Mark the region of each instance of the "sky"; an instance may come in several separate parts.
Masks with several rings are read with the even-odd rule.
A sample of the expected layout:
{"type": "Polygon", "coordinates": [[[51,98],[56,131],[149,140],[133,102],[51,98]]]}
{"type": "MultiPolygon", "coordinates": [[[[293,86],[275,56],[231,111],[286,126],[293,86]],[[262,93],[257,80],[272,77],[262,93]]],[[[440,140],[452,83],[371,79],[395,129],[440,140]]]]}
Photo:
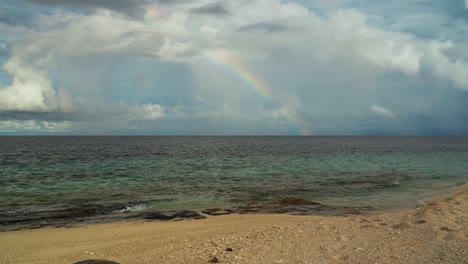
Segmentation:
{"type": "Polygon", "coordinates": [[[468,135],[468,0],[295,0],[86,0],[0,0],[0,134],[7,135],[308,135],[468,135]]]}

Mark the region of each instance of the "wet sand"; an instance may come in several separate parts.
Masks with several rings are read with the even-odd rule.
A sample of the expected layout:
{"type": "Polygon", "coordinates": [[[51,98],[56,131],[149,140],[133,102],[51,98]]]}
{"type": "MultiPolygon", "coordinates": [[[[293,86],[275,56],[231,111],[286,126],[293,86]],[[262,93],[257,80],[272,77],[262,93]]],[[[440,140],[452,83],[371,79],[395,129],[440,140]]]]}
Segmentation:
{"type": "Polygon", "coordinates": [[[239,215],[235,214],[210,217],[206,219],[169,222],[145,222],[102,224],[71,228],[47,228],[6,232],[0,233],[0,263],[72,263],[92,259],[110,260],[119,263],[297,263],[468,263],[468,189],[463,187],[455,190],[452,194],[431,199],[418,208],[394,212],[368,215],[326,216],[256,215],[239,215]]]}

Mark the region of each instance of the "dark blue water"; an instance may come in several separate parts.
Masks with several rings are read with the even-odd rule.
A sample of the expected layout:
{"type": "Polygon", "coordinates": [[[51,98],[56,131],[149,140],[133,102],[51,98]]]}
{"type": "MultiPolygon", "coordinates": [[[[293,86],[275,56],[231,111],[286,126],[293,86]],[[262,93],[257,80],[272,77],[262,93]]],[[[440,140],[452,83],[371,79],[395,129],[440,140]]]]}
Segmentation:
{"type": "MultiPolygon", "coordinates": [[[[46,223],[53,212],[93,205],[126,205],[119,211],[162,211],[221,207],[225,208],[249,203],[274,201],[288,197],[295,197],[338,206],[368,206],[386,208],[413,206],[420,199],[437,194],[451,187],[463,184],[468,180],[468,137],[0,137],[0,224],[9,225],[12,219],[38,216],[46,223]]],[[[118,213],[113,206],[112,213],[118,213]]]]}

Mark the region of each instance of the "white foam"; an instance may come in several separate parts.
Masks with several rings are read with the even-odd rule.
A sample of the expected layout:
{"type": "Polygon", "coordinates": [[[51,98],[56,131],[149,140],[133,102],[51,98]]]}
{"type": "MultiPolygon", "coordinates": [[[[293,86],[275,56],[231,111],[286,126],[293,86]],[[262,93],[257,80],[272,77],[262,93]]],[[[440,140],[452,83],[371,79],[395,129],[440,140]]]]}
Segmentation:
{"type": "Polygon", "coordinates": [[[116,212],[123,213],[139,211],[144,211],[142,210],[146,209],[146,205],[135,205],[131,206],[127,206],[125,209],[119,210],[116,212]]]}

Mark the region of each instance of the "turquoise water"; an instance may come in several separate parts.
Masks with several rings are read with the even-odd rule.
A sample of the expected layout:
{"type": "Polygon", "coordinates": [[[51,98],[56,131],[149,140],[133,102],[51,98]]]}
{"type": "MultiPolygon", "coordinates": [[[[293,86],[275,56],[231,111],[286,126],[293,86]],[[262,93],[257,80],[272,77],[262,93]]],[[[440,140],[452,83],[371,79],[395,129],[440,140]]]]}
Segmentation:
{"type": "Polygon", "coordinates": [[[414,206],[418,200],[438,194],[468,181],[468,137],[462,137],[0,137],[0,201],[3,205],[0,211],[0,224],[2,217],[10,219],[45,211],[50,212],[92,204],[121,204],[131,209],[146,211],[161,211],[226,207],[254,202],[276,201],[286,197],[296,197],[331,205],[346,206],[369,206],[381,208],[390,208],[414,206]]]}

